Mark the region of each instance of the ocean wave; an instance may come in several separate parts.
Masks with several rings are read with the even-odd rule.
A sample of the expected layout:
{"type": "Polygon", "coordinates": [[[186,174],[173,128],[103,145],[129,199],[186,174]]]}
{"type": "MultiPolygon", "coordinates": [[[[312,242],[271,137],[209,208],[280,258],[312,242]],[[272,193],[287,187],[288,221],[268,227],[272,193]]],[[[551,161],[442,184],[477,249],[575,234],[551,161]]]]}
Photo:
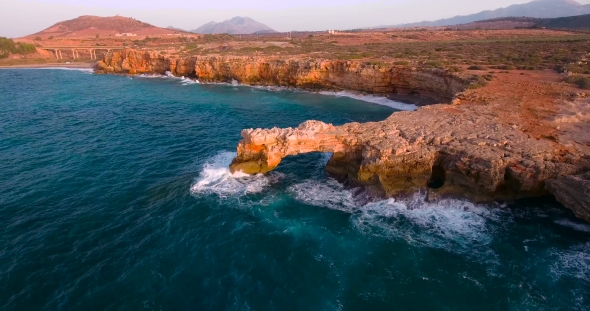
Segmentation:
{"type": "Polygon", "coordinates": [[[267,176],[260,174],[253,176],[238,172],[232,174],[229,169],[229,166],[237,154],[234,152],[221,152],[207,161],[202,168],[199,177],[191,187],[190,191],[193,195],[208,194],[215,194],[221,197],[237,196],[241,196],[249,194],[259,193],[282,177],[279,173],[270,174],[267,176]]]}
{"type": "Polygon", "coordinates": [[[452,199],[446,199],[435,202],[426,202],[425,195],[418,193],[409,198],[401,200],[391,199],[370,203],[360,207],[359,212],[353,215],[353,224],[360,232],[382,236],[391,239],[399,239],[404,240],[411,245],[444,249],[452,252],[467,253],[477,251],[491,251],[486,247],[493,241],[494,231],[493,221],[498,219],[497,208],[489,206],[480,206],[464,200],[452,199]]]}
{"type": "Polygon", "coordinates": [[[223,85],[237,87],[237,86],[248,87],[254,89],[274,92],[289,91],[297,91],[320,94],[320,95],[340,97],[346,97],[366,102],[389,107],[399,110],[412,111],[418,108],[415,104],[408,104],[393,100],[384,97],[372,95],[361,95],[346,91],[333,92],[329,91],[311,92],[291,87],[277,86],[261,86],[240,84],[237,80],[233,79],[229,82],[201,82],[197,79],[194,80],[183,76],[181,77],[174,76],[169,70],[163,75],[150,75],[142,74],[137,76],[144,78],[168,78],[178,80],[184,85],[200,84],[209,85],[223,85]]]}
{"type": "MultiPolygon", "coordinates": [[[[435,202],[427,202],[424,194],[418,193],[406,199],[390,199],[374,202],[364,203],[368,201],[356,188],[348,189],[340,183],[333,179],[326,181],[308,180],[291,186],[287,189],[295,199],[305,204],[337,210],[351,214],[353,226],[361,233],[380,236],[394,240],[405,240],[408,244],[425,247],[446,249],[453,252],[469,253],[478,247],[489,245],[493,241],[494,223],[499,221],[501,214],[499,208],[495,206],[479,205],[464,200],[452,199],[446,199],[435,202]]],[[[483,251],[491,251],[486,247],[483,251]]]]}
{"type": "Polygon", "coordinates": [[[343,91],[335,92],[323,91],[318,94],[331,96],[342,97],[346,97],[358,100],[376,104],[393,108],[398,110],[415,111],[418,107],[413,104],[408,104],[393,100],[383,97],[371,95],[364,95],[356,94],[351,92],[343,91]]]}
{"type": "Polygon", "coordinates": [[[554,221],[555,223],[560,225],[577,231],[586,232],[590,233],[590,225],[576,222],[566,219],[562,219],[554,221]]]}
{"type": "Polygon", "coordinates": [[[142,74],[134,75],[134,77],[149,79],[169,79],[177,81],[181,84],[184,85],[189,85],[200,84],[200,81],[197,79],[193,79],[182,76],[180,77],[175,76],[169,71],[167,71],[164,75],[156,74],[142,74]]]}
{"type": "Polygon", "coordinates": [[[358,207],[354,199],[352,192],[344,188],[342,184],[333,179],[329,179],[327,182],[323,181],[309,180],[293,185],[288,188],[288,192],[293,195],[295,199],[303,203],[315,206],[318,206],[346,212],[354,212],[358,207]]]}
{"type": "Polygon", "coordinates": [[[552,253],[556,259],[551,268],[551,273],[556,281],[565,277],[571,277],[582,280],[586,282],[590,282],[590,242],[587,243],[576,245],[567,250],[553,250],[552,253]]]}

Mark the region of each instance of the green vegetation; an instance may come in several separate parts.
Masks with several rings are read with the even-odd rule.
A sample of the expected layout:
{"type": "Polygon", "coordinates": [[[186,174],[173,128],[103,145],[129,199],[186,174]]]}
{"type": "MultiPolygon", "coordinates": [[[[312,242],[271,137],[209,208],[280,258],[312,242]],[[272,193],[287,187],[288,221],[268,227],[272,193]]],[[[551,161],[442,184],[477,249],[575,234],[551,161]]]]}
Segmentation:
{"type": "Polygon", "coordinates": [[[492,75],[486,75],[490,77],[484,77],[475,75],[475,76],[472,77],[472,83],[469,85],[469,89],[476,89],[482,87],[487,86],[489,82],[487,81],[491,80],[492,75]]]}
{"type": "Polygon", "coordinates": [[[573,84],[583,89],[590,90],[590,77],[587,77],[579,75],[575,75],[571,76],[568,76],[564,81],[570,84],[573,84]]]}
{"type": "Polygon", "coordinates": [[[29,54],[35,52],[36,48],[34,44],[30,44],[19,42],[15,43],[12,39],[9,39],[4,37],[0,37],[0,59],[6,58],[11,54],[29,54]]]}
{"type": "MultiPolygon", "coordinates": [[[[384,42],[346,45],[336,44],[327,36],[307,35],[291,38],[287,47],[256,48],[252,47],[227,48],[225,44],[216,47],[204,48],[200,53],[207,51],[224,55],[247,55],[251,54],[266,55],[312,55],[318,59],[329,59],[378,61],[383,63],[407,66],[412,65],[446,69],[459,72],[464,68],[475,70],[538,70],[549,69],[590,75],[590,66],[586,63],[580,63],[590,50],[590,35],[585,34],[569,35],[561,37],[528,37],[499,39],[458,40],[452,41],[384,42]]],[[[206,43],[236,41],[231,35],[208,35],[198,40],[206,43]]],[[[276,37],[277,41],[283,40],[276,37]]]]}

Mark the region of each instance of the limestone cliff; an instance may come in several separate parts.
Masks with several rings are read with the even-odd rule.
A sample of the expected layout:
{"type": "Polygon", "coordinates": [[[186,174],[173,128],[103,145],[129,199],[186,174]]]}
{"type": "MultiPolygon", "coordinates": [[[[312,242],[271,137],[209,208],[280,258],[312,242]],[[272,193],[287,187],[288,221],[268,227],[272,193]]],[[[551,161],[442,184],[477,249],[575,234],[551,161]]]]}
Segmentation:
{"type": "Polygon", "coordinates": [[[568,207],[580,218],[590,222],[590,172],[584,174],[575,176],[567,176],[553,180],[547,180],[546,185],[547,189],[553,193],[558,201],[568,207]]]}
{"type": "Polygon", "coordinates": [[[440,69],[369,65],[361,62],[330,60],[313,60],[298,58],[280,59],[276,58],[203,56],[180,58],[171,58],[154,53],[131,50],[108,53],[103,60],[97,63],[96,73],[115,73],[134,74],[141,73],[164,74],[167,70],[176,76],[196,78],[203,82],[229,82],[235,80],[242,84],[252,85],[295,87],[300,89],[315,90],[346,90],[381,95],[400,94],[404,95],[411,94],[434,98],[443,101],[449,101],[458,93],[466,89],[472,82],[471,80],[440,69]]]}

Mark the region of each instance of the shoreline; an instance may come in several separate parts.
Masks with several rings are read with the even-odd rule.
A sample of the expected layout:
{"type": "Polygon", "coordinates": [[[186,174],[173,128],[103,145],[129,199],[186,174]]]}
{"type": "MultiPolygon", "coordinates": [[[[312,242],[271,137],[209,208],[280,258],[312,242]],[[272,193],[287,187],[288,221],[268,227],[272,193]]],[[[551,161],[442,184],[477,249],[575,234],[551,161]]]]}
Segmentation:
{"type": "Polygon", "coordinates": [[[78,68],[91,69],[95,67],[95,63],[72,63],[68,64],[62,63],[43,63],[41,64],[26,64],[4,65],[0,65],[0,69],[24,69],[47,68],[52,68],[56,67],[63,68],[78,68]]]}
{"type": "MultiPolygon", "coordinates": [[[[399,111],[414,111],[423,106],[440,103],[434,99],[412,95],[407,95],[389,94],[385,95],[373,94],[351,90],[327,89],[321,90],[317,90],[294,87],[280,86],[274,86],[250,84],[239,83],[235,84],[231,82],[202,82],[198,79],[177,76],[165,74],[155,74],[123,74],[131,77],[148,78],[167,78],[174,79],[185,82],[191,81],[187,84],[215,85],[221,85],[239,87],[246,87],[270,91],[297,91],[336,97],[344,97],[362,101],[366,103],[389,107],[399,111]]],[[[122,75],[116,73],[113,75],[122,75]]]]}

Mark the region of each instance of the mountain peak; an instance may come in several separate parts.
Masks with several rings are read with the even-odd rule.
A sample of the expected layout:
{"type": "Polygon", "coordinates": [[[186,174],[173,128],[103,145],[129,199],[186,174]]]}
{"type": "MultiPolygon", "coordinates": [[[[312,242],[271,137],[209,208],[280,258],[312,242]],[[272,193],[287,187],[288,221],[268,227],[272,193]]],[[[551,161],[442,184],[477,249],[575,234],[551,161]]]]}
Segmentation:
{"type": "Polygon", "coordinates": [[[113,35],[119,33],[133,33],[139,35],[147,35],[166,34],[171,32],[170,30],[157,27],[130,17],[118,16],[103,17],[90,15],[83,15],[76,18],[59,22],[53,25],[48,28],[30,36],[48,37],[51,36],[56,38],[61,37],[89,37],[113,35]]]}
{"type": "Polygon", "coordinates": [[[237,16],[220,23],[214,22],[210,22],[205,24],[193,31],[193,32],[205,34],[218,34],[222,33],[235,34],[245,34],[262,33],[277,32],[271,28],[248,17],[237,16]]]}

